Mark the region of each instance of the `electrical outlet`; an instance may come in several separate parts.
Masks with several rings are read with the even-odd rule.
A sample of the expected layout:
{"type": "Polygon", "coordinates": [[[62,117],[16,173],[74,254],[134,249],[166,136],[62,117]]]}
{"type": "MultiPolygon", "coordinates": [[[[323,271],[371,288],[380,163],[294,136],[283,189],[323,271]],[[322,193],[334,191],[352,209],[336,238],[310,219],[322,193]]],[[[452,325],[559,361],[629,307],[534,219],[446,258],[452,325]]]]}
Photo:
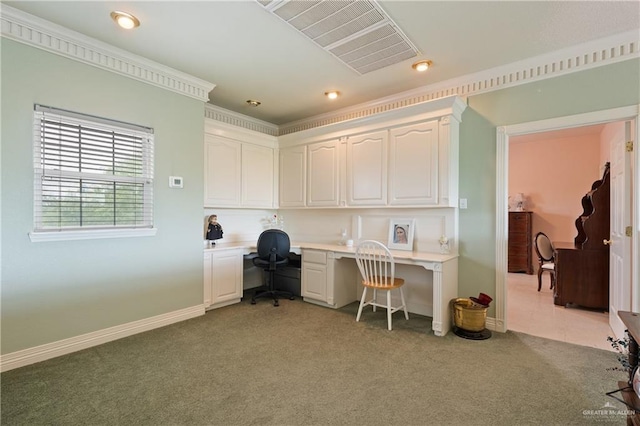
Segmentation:
{"type": "Polygon", "coordinates": [[[466,198],[462,198],[460,199],[459,200],[459,205],[460,209],[467,209],[467,200],[466,198]]]}

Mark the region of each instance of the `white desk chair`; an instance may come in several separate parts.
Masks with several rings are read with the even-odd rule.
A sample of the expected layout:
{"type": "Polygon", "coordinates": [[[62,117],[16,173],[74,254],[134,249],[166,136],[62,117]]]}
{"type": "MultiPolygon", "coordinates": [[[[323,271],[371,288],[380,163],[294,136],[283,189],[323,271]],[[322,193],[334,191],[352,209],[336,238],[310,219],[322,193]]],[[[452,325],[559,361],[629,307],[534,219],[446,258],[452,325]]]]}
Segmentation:
{"type": "Polygon", "coordinates": [[[395,277],[395,264],[393,256],[385,245],[377,241],[371,240],[365,240],[358,245],[355,255],[358,267],[362,276],[362,283],[364,288],[357,315],[356,321],[359,321],[364,307],[369,305],[373,306],[374,313],[377,307],[382,307],[387,309],[387,314],[388,330],[392,330],[392,314],[400,309],[404,309],[405,319],[409,319],[402,288],[404,284],[404,279],[395,277]],[[402,305],[397,307],[391,307],[391,291],[395,289],[399,289],[402,305]],[[376,299],[378,290],[386,291],[386,305],[377,303],[376,299]],[[373,296],[371,300],[366,301],[367,289],[373,289],[373,296]]]}

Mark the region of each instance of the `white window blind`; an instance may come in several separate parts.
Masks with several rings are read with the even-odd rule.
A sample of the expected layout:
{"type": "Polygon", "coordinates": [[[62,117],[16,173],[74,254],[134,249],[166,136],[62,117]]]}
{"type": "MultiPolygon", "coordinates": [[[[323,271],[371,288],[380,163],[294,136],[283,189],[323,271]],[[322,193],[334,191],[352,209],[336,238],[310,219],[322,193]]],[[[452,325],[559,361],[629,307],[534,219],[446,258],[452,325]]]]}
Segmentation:
{"type": "Polygon", "coordinates": [[[153,130],[148,128],[37,105],[34,112],[34,232],[139,228],[153,228],[153,130]]]}

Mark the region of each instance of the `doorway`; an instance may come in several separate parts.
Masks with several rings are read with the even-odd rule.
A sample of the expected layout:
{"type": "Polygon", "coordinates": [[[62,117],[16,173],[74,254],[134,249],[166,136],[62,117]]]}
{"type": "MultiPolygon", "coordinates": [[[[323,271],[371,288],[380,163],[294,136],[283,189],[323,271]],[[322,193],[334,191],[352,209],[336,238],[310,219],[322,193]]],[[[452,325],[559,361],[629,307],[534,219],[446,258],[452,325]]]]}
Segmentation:
{"type": "MultiPolygon", "coordinates": [[[[605,163],[609,161],[608,137],[614,129],[624,128],[624,122],[609,123],[514,136],[509,139],[509,157],[508,192],[512,199],[517,194],[522,194],[524,201],[524,210],[530,212],[527,216],[531,225],[530,241],[539,232],[543,232],[555,243],[572,243],[577,233],[575,220],[584,211],[580,200],[591,188],[593,182],[602,178],[605,163]]],[[[533,240],[528,248],[526,273],[507,273],[507,318],[510,330],[527,333],[531,335],[604,349],[611,348],[606,338],[611,335],[607,311],[568,309],[554,304],[554,292],[551,288],[551,274],[545,273],[541,278],[542,286],[538,288],[538,263],[533,240]]],[[[525,240],[519,238],[517,244],[519,254],[509,253],[509,270],[521,271],[524,266],[525,240]],[[511,258],[518,260],[517,264],[511,265],[511,258]]],[[[510,221],[514,214],[510,213],[510,221]]]]}
{"type": "MultiPolygon", "coordinates": [[[[497,128],[496,215],[496,311],[495,327],[497,331],[504,331],[508,330],[507,317],[507,260],[508,216],[508,178],[509,138],[514,136],[586,126],[625,120],[634,120],[634,133],[638,134],[638,106],[632,106],[590,113],[501,127],[497,128]]],[[[637,256],[633,256],[629,254],[626,260],[632,273],[630,277],[630,304],[631,310],[637,310],[639,305],[639,277],[637,256]]],[[[639,156],[637,150],[633,154],[631,183],[633,188],[638,188],[638,172],[639,156]]],[[[630,253],[638,253],[640,245],[640,234],[636,232],[631,240],[630,253]]],[[[638,199],[633,201],[631,209],[631,223],[638,224],[638,199]]]]}

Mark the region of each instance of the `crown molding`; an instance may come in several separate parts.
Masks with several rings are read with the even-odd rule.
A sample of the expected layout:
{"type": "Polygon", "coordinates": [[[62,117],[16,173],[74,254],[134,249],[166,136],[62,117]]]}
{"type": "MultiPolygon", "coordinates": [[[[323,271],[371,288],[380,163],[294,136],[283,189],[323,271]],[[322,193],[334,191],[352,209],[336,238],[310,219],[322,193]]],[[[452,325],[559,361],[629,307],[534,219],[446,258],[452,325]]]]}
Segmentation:
{"type": "MultiPolygon", "coordinates": [[[[640,32],[634,30],[589,42],[517,62],[425,86],[368,102],[279,126],[208,104],[205,108],[205,117],[217,121],[273,136],[283,135],[372,116],[382,113],[449,96],[467,97],[542,80],[632,59],[640,58],[640,32]]],[[[0,35],[4,37],[168,90],[206,102],[214,84],[141,57],[0,3],[0,35]]]]}
{"type": "MultiPolygon", "coordinates": [[[[383,113],[450,96],[467,97],[556,77],[628,60],[640,58],[640,31],[629,31],[524,60],[436,83],[353,106],[289,123],[277,127],[277,135],[280,136],[335,124],[362,119],[383,113]]],[[[260,131],[236,117],[235,125],[260,131]]]]}
{"type": "Polygon", "coordinates": [[[146,59],[110,45],[8,6],[0,3],[0,33],[3,37],[65,57],[128,77],[174,92],[203,101],[208,101],[208,94],[216,85],[163,65],[146,59]]]}
{"type": "Polygon", "coordinates": [[[347,121],[342,121],[325,125],[321,127],[314,127],[294,133],[282,134],[278,137],[279,147],[292,146],[339,138],[345,135],[345,130],[351,134],[364,133],[380,129],[382,127],[389,128],[429,120],[438,119],[442,125],[448,125],[453,120],[460,122],[462,118],[462,113],[467,108],[466,99],[458,96],[449,96],[398,108],[373,115],[360,117],[347,121]]]}
{"type": "Polygon", "coordinates": [[[340,122],[352,120],[444,97],[456,95],[462,97],[466,97],[503,89],[598,67],[632,59],[640,58],[640,31],[631,31],[600,39],[502,66],[444,81],[361,104],[279,126],[279,135],[293,133],[340,122]]]}
{"type": "Polygon", "coordinates": [[[277,125],[260,120],[238,113],[207,103],[205,106],[204,114],[206,119],[210,119],[230,125],[240,127],[249,130],[266,134],[272,136],[279,136],[279,130],[277,125]]]}

